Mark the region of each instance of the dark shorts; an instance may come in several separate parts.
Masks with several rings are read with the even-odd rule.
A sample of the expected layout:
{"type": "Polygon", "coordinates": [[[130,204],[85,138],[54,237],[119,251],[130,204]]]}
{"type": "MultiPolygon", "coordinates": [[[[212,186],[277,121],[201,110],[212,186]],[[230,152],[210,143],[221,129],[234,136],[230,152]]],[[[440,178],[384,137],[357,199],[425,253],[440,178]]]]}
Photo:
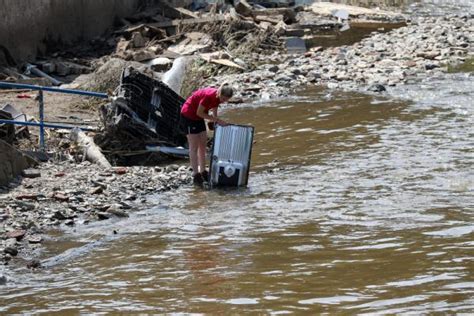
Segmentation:
{"type": "Polygon", "coordinates": [[[181,115],[181,121],[183,125],[182,125],[186,132],[186,134],[198,134],[202,132],[206,131],[205,121],[203,119],[201,120],[192,120],[185,117],[181,115]]]}

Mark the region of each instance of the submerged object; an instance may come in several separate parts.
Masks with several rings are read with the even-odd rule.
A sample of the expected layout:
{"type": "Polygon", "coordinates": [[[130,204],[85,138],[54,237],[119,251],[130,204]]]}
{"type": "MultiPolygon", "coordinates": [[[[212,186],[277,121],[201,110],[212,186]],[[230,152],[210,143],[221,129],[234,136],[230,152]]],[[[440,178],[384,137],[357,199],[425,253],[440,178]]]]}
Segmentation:
{"type": "Polygon", "coordinates": [[[210,172],[210,177],[209,181],[211,187],[226,186],[236,187],[248,185],[248,178],[250,169],[251,153],[253,141],[254,127],[243,125],[229,125],[225,126],[217,125],[214,134],[214,140],[211,153],[210,172]]]}

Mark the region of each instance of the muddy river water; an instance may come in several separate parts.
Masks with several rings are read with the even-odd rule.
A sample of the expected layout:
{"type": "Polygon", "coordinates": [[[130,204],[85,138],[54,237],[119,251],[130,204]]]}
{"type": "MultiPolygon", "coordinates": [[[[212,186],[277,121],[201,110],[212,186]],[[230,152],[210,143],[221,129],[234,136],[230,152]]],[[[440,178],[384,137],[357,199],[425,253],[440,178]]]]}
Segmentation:
{"type": "Polygon", "coordinates": [[[227,111],[226,117],[234,122],[253,124],[257,130],[249,188],[236,191],[204,191],[187,186],[169,194],[153,196],[156,207],[136,214],[129,219],[106,224],[98,223],[76,229],[81,244],[50,241],[50,254],[59,253],[66,248],[97,240],[96,246],[70,260],[35,273],[23,272],[14,283],[1,289],[1,313],[57,312],[64,315],[73,312],[93,313],[122,312],[210,313],[215,314],[250,313],[275,314],[328,312],[332,313],[466,312],[474,311],[474,148],[472,75],[459,73],[394,90],[398,98],[385,98],[318,89],[302,91],[299,96],[289,100],[243,106],[227,111]]]}
{"type": "Polygon", "coordinates": [[[383,97],[314,88],[300,91],[291,99],[239,106],[224,113],[230,121],[255,125],[256,131],[249,187],[245,189],[204,191],[190,187],[150,197],[157,206],[134,214],[128,219],[77,227],[46,242],[46,256],[60,254],[66,249],[93,245],[70,259],[35,272],[17,271],[13,281],[0,289],[0,314],[22,313],[69,314],[163,313],[172,314],[314,314],[326,312],[331,314],[378,313],[474,313],[474,79],[472,73],[455,73],[392,89],[383,97]]]}

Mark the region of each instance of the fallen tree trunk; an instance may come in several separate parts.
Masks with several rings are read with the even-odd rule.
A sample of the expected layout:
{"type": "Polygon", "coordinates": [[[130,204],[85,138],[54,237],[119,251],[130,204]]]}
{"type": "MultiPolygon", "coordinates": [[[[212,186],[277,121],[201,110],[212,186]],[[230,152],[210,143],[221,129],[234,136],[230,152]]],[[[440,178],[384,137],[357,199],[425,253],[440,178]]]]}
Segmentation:
{"type": "Polygon", "coordinates": [[[100,148],[94,143],[93,139],[89,137],[83,132],[78,128],[71,130],[70,139],[74,142],[81,148],[83,149],[86,159],[101,166],[105,168],[111,168],[112,166],[102,153],[100,148]]]}

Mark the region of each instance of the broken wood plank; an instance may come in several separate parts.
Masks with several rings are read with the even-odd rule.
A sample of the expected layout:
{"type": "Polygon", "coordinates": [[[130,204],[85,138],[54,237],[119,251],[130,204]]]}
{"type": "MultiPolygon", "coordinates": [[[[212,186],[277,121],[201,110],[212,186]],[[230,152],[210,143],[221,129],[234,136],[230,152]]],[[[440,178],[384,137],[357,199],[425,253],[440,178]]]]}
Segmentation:
{"type": "Polygon", "coordinates": [[[260,22],[265,22],[270,23],[274,25],[278,24],[279,22],[284,20],[283,16],[282,15],[272,16],[258,15],[254,17],[255,21],[260,22]]]}
{"type": "Polygon", "coordinates": [[[181,7],[178,7],[174,9],[181,13],[183,17],[186,17],[198,19],[200,17],[197,14],[191,11],[181,7]]]}
{"type": "Polygon", "coordinates": [[[207,54],[201,54],[200,57],[204,60],[211,63],[222,65],[229,67],[245,70],[245,68],[232,61],[227,59],[217,58],[212,58],[208,56],[205,55],[207,54]]]}
{"type": "Polygon", "coordinates": [[[283,16],[284,21],[288,24],[291,24],[296,22],[296,13],[294,9],[286,8],[273,8],[275,9],[255,10],[253,11],[253,15],[254,17],[259,16],[283,16]]]}
{"type": "Polygon", "coordinates": [[[184,25],[202,24],[221,21],[225,21],[226,17],[223,15],[214,15],[216,16],[202,18],[194,19],[184,19],[161,22],[146,24],[149,26],[159,28],[166,28],[175,26],[184,25]]]}
{"type": "Polygon", "coordinates": [[[325,15],[332,15],[333,11],[342,10],[346,11],[350,16],[354,17],[362,15],[371,16],[383,15],[388,17],[393,16],[399,15],[399,13],[376,9],[372,9],[354,6],[342,4],[327,2],[317,2],[310,5],[311,10],[316,14],[325,15]]]}

